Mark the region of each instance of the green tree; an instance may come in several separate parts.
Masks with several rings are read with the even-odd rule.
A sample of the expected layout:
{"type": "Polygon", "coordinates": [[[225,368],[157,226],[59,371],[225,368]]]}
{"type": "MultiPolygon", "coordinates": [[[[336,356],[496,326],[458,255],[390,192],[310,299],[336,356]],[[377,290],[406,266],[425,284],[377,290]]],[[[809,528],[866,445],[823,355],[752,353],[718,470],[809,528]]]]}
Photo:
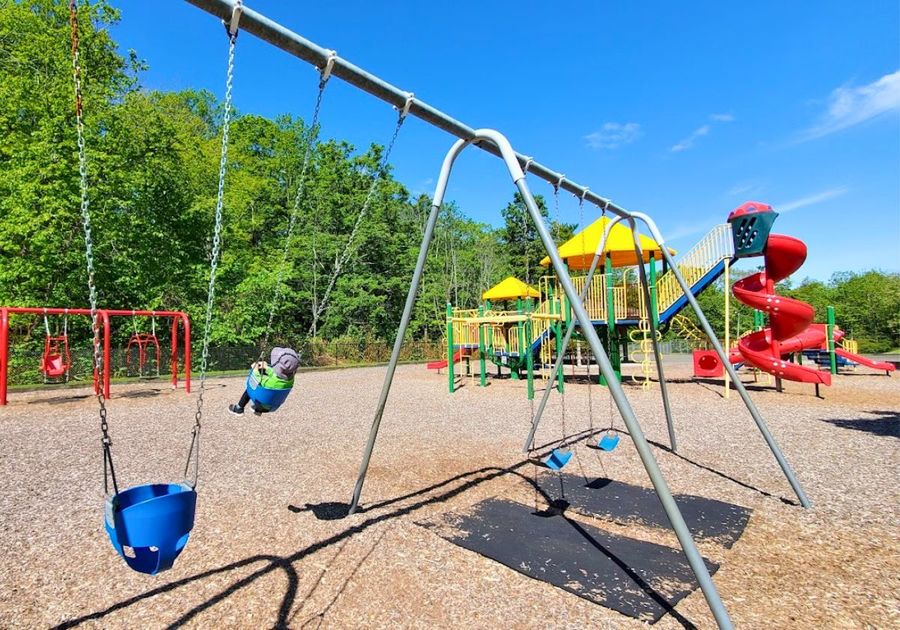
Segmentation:
{"type": "MultiPolygon", "coordinates": [[[[501,232],[502,243],[507,256],[508,265],[513,274],[533,283],[547,270],[540,266],[540,261],[547,253],[545,248],[538,234],[537,229],[526,208],[521,194],[516,192],[512,200],[501,212],[505,222],[501,232]]],[[[554,221],[546,225],[558,246],[573,236],[575,226],[554,221]]],[[[540,195],[535,195],[535,201],[545,223],[549,222],[549,215],[544,197],[540,195]]]]}
{"type": "MultiPolygon", "coordinates": [[[[81,234],[69,15],[65,3],[42,0],[22,2],[0,0],[0,256],[0,302],[11,304],[68,304],[85,302],[86,285],[81,234]]],[[[95,163],[104,156],[96,150],[96,139],[109,129],[112,105],[134,89],[137,60],[121,58],[107,28],[118,20],[118,13],[102,1],[83,6],[79,19],[85,117],[89,142],[90,177],[98,183],[102,180],[95,163]]],[[[98,228],[98,252],[108,251],[109,242],[102,239],[98,228]]],[[[104,291],[110,286],[109,274],[97,279],[104,291]]]]}

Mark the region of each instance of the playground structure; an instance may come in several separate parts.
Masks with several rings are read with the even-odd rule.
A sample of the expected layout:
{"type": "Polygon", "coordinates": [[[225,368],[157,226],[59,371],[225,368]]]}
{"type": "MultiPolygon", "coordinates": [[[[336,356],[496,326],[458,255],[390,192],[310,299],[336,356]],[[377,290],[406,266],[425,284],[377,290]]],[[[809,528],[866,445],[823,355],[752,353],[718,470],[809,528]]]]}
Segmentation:
{"type": "MultiPolygon", "coordinates": [[[[756,424],[803,506],[810,504],[760,414],[739,381],[694,297],[695,281],[677,266],[652,218],[624,208],[515,151],[505,136],[495,130],[470,128],[417,99],[306,40],[236,2],[221,0],[188,0],[226,21],[229,37],[228,64],[218,188],[198,403],[183,484],[146,484],[120,492],[113,469],[104,398],[99,396],[104,464],[104,487],[107,493],[105,520],[111,542],[132,568],[150,574],[170,567],[185,545],[193,524],[199,461],[199,443],[209,336],[222,222],[222,211],[235,46],[240,18],[244,20],[242,28],[317,66],[322,76],[316,114],[328,76],[337,76],[391,103],[401,112],[394,136],[408,113],[459,136],[446,155],[437,183],[427,224],[352,498],[349,514],[356,511],[425,263],[455,158],[471,144],[500,155],[549,255],[549,263],[556,274],[556,294],[565,298],[557,315],[572,311],[552,379],[557,373],[575,322],[586,340],[673,529],[719,627],[730,628],[732,624],[701,555],[666,482],[596,330],[584,300],[592,286],[592,276],[604,249],[598,245],[580,296],[545,225],[525,177],[529,172],[550,182],[556,191],[563,189],[617,217],[604,229],[604,241],[615,222],[628,219],[637,262],[644,261],[635,221],[644,222],[658,247],[660,257],[671,271],[671,281],[682,293],[666,308],[673,308],[679,300],[692,306],[756,424]]],[[[78,55],[77,2],[71,2],[75,94],[81,185],[81,207],[84,225],[96,366],[104,365],[100,353],[100,318],[107,331],[103,341],[108,348],[108,313],[97,310],[91,244],[78,55]]],[[[659,356],[655,311],[643,264],[637,264],[644,307],[636,319],[645,318],[654,353],[659,356]]],[[[607,298],[607,329],[613,334],[618,321],[614,298],[607,298]]],[[[333,284],[341,265],[340,259],[329,287],[333,284]]],[[[610,291],[610,283],[604,284],[599,294],[610,291]]],[[[362,211],[357,220],[357,227],[366,213],[362,211]]],[[[655,288],[661,303],[661,286],[655,288]]],[[[554,298],[548,294],[548,309],[554,298]]],[[[327,301],[327,290],[319,311],[327,301]]]]}
{"type": "MultiPolygon", "coordinates": [[[[703,328],[722,361],[727,361],[727,355],[715,337],[691,290],[691,286],[676,265],[651,217],[624,208],[515,151],[505,136],[493,129],[476,129],[466,126],[420,100],[340,58],[335,52],[320,47],[236,2],[221,0],[188,0],[193,4],[224,20],[229,34],[229,46],[225,116],[217,209],[216,236],[220,232],[222,195],[235,44],[239,20],[243,20],[243,29],[316,66],[321,74],[316,114],[327,78],[336,76],[394,105],[401,113],[394,136],[408,113],[459,137],[446,155],[436,187],[421,246],[366,446],[349,509],[350,515],[356,511],[420,282],[436,222],[443,203],[452,165],[461,152],[472,143],[501,157],[547,251],[561,290],[574,313],[572,323],[576,320],[609,387],[610,394],[623,419],[639,455],[713,615],[720,627],[729,629],[733,626],[691,534],[662,474],[633,410],[622,389],[609,358],[548,231],[526,181],[526,174],[532,173],[551,183],[555,190],[567,190],[581,199],[630,222],[631,233],[635,235],[635,253],[640,255],[640,243],[636,236],[636,220],[644,223],[659,246],[662,258],[672,271],[672,281],[683,291],[683,299],[695,310],[703,328]]],[[[754,404],[728,363],[727,369],[750,413],[803,506],[810,504],[754,404]]],[[[648,285],[642,265],[638,266],[645,303],[650,304],[648,285]]],[[[211,305],[218,249],[213,250],[209,298],[211,305]]],[[[654,317],[648,317],[654,353],[659,356],[654,317]]],[[[597,251],[591,263],[590,277],[602,252],[597,251]]],[[[199,432],[200,410],[199,404],[194,436],[199,432]]],[[[196,462],[195,473],[191,491],[196,483],[196,462]]]]}
{"type": "MultiPolygon", "coordinates": [[[[98,309],[99,335],[102,348],[102,361],[100,369],[95,366],[93,377],[94,392],[101,395],[106,399],[110,399],[111,363],[111,320],[115,317],[150,317],[171,318],[170,334],[171,340],[171,386],[177,389],[179,378],[179,349],[180,345],[186,393],[191,392],[191,329],[188,315],[180,311],[158,311],[98,309]],[[179,327],[183,332],[183,337],[179,339],[179,327]]],[[[9,320],[11,315],[23,314],[44,316],[46,334],[41,366],[42,374],[51,377],[65,377],[71,365],[71,354],[68,337],[68,324],[64,324],[63,335],[53,335],[45,319],[49,316],[91,316],[91,310],[80,308],[49,308],[7,307],[0,307],[0,406],[8,404],[9,345],[10,341],[9,320]]],[[[156,339],[156,362],[159,366],[159,343],[156,339]]],[[[127,350],[133,345],[130,339],[127,350]]]]}
{"type": "MultiPolygon", "coordinates": [[[[631,230],[604,217],[596,220],[559,247],[559,254],[569,270],[586,272],[603,235],[609,226],[609,234],[603,249],[601,270],[589,280],[586,274],[570,276],[574,287],[584,298],[584,306],[593,326],[606,340],[606,347],[617,378],[621,379],[621,362],[628,339],[639,344],[641,373],[638,379],[644,389],[650,386],[652,346],[651,337],[661,326],[670,324],[689,303],[675,276],[661,252],[661,246],[649,236],[638,235],[649,286],[649,300],[645,299],[641,287],[631,230]],[[658,274],[657,261],[662,261],[662,271],[658,274]]],[[[486,386],[486,359],[509,369],[511,378],[518,379],[523,370],[528,381],[527,394],[529,399],[534,397],[534,377],[546,379],[557,355],[562,351],[562,332],[573,319],[570,304],[557,275],[547,275],[540,278],[540,292],[511,277],[484,293],[485,303],[476,309],[460,309],[448,304],[446,357],[454,356],[454,362],[442,361],[440,367],[448,367],[448,386],[451,393],[457,388],[453,363],[477,356],[481,363],[479,385],[486,386]],[[515,308],[493,309],[492,299],[510,304],[515,300],[515,308]]],[[[693,247],[677,260],[677,268],[688,284],[692,296],[696,296],[727,272],[733,254],[730,224],[716,225],[693,247]]],[[[556,387],[562,392],[563,378],[559,373],[556,387]]],[[[548,267],[550,260],[548,256],[540,263],[548,267]]],[[[434,370],[438,363],[428,365],[434,370]]]]}
{"type": "Polygon", "coordinates": [[[778,215],[770,206],[756,202],[747,202],[729,214],[729,223],[733,226],[735,257],[742,258],[763,255],[765,263],[764,270],[737,281],[731,290],[739,301],[768,315],[768,325],[739,339],[736,351],[731,353],[731,362],[746,362],[754,367],[775,377],[777,389],[781,390],[780,379],[815,384],[817,394],[819,384],[831,385],[831,375],[837,372],[836,357],[883,370],[888,374],[895,368],[891,364],[871,361],[844,348],[837,349],[835,345],[845,334],[834,326],[834,308],[828,308],[828,324],[812,324],[816,313],[812,306],[799,300],[779,295],[775,291],[775,284],[788,277],[801,267],[806,258],[807,248],[804,242],[791,236],[770,233],[771,227],[778,215]],[[803,351],[827,350],[830,371],[821,370],[788,360],[790,355],[800,356],[803,351]]]}

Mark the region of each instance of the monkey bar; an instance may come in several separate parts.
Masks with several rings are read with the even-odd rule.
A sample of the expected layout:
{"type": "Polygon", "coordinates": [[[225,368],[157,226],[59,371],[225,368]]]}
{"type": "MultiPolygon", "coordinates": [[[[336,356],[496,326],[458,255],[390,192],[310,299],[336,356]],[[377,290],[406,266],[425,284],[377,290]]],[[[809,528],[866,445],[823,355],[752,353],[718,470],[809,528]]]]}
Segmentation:
{"type": "MultiPolygon", "coordinates": [[[[111,361],[111,318],[139,316],[146,317],[172,317],[171,334],[171,348],[172,388],[178,388],[178,360],[179,322],[183,331],[183,357],[185,389],[186,393],[190,393],[191,364],[191,337],[190,320],[187,313],[180,311],[129,310],[97,309],[98,324],[101,328],[101,339],[103,362],[102,371],[95,365],[93,379],[95,393],[100,393],[102,380],[102,391],[104,398],[110,399],[110,371],[108,367],[111,361]]],[[[0,406],[7,405],[9,352],[9,316],[19,314],[50,315],[79,315],[91,317],[90,309],[72,308],[0,307],[0,406]]]]}

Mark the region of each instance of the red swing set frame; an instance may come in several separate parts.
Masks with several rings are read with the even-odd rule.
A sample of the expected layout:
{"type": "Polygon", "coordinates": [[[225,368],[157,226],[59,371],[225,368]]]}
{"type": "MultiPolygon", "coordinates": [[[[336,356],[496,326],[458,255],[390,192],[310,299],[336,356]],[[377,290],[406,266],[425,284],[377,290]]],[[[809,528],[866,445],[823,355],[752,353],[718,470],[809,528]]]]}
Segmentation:
{"type": "MultiPolygon", "coordinates": [[[[93,376],[94,392],[103,394],[106,399],[110,399],[110,372],[109,368],[111,357],[111,318],[116,317],[150,317],[171,318],[171,363],[172,371],[171,382],[173,389],[178,387],[179,373],[179,344],[181,348],[181,355],[186,393],[190,393],[191,367],[191,331],[190,320],[187,314],[181,311],[154,311],[132,310],[98,309],[97,314],[104,369],[101,374],[96,365],[93,376]],[[179,336],[179,329],[184,332],[179,336]]],[[[9,316],[16,314],[56,315],[70,316],[77,315],[90,316],[90,309],[72,308],[54,308],[8,307],[0,307],[0,406],[7,405],[8,398],[9,316]]],[[[59,356],[59,361],[51,361],[54,371],[65,366],[64,374],[71,362],[67,339],[48,335],[45,339],[45,347],[41,365],[42,371],[46,376],[47,358],[55,354],[59,356]],[[54,343],[61,345],[56,352],[51,352],[54,343]]]]}

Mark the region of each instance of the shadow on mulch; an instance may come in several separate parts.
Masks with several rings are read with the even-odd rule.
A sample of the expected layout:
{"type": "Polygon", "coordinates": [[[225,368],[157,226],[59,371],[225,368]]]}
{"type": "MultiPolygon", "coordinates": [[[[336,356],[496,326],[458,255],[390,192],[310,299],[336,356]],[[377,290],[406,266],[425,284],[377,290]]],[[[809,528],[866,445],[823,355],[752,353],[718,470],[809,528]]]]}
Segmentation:
{"type": "Polygon", "coordinates": [[[650,444],[659,448],[687,463],[703,470],[705,470],[744,488],[758,493],[768,498],[774,498],[780,500],[782,503],[793,506],[799,506],[800,504],[794,500],[774,495],[766,491],[730,476],[718,470],[690,459],[676,452],[672,451],[669,446],[652,440],[647,440],[650,444]]]}
{"type": "Polygon", "coordinates": [[[873,418],[833,419],[823,419],[822,421],[832,424],[841,428],[866,432],[878,436],[900,438],[900,413],[893,411],[869,411],[868,413],[881,417],[873,418]]]}
{"type": "Polygon", "coordinates": [[[163,391],[155,388],[153,389],[147,389],[124,392],[117,395],[117,398],[133,399],[142,398],[149,398],[157,396],[163,391]]]}
{"type": "Polygon", "coordinates": [[[80,395],[60,396],[44,399],[29,400],[27,404],[31,405],[40,404],[64,404],[79,400],[82,400],[94,397],[89,394],[87,395],[80,395]]]}
{"type": "MultiPolygon", "coordinates": [[[[265,554],[255,555],[181,579],[157,587],[114,604],[105,609],[66,621],[54,627],[60,629],[77,627],[87,622],[95,621],[149,599],[172,592],[207,578],[236,571],[262,563],[261,567],[246,576],[236,580],[226,588],[193,608],[171,623],[169,627],[178,627],[188,623],[207,610],[263,577],[278,570],[283,572],[288,584],[279,604],[275,628],[285,628],[291,626],[292,618],[290,612],[297,600],[299,579],[294,564],[337,543],[339,551],[347,540],[379,524],[406,516],[426,506],[443,503],[477,486],[507,475],[513,475],[532,485],[537,493],[543,495],[545,501],[556,508],[556,514],[564,510],[531,479],[518,471],[531,463],[526,460],[506,468],[486,467],[460,474],[425,488],[363,507],[350,518],[355,519],[379,509],[412,499],[413,503],[397,507],[391,511],[371,516],[362,521],[350,520],[347,528],[327,538],[285,556],[265,554]]],[[[318,517],[335,520],[347,515],[347,503],[327,502],[320,504],[308,504],[303,507],[287,506],[294,513],[311,512],[318,517]]],[[[696,626],[673,608],[662,595],[652,596],[684,628],[696,626]]],[[[342,592],[350,575],[337,593],[342,592]]],[[[320,618],[325,612],[321,611],[316,615],[320,618]]],[[[300,595],[302,601],[307,597],[300,595]]]]}
{"type": "MultiPolygon", "coordinates": [[[[699,586],[682,550],[611,533],[565,516],[565,503],[558,503],[548,510],[536,513],[528,506],[494,497],[480,502],[462,514],[444,514],[435,522],[418,523],[456,545],[499,563],[528,577],[547,583],[592,602],[634,618],[653,623],[669,612],[685,627],[695,627],[688,620],[674,611],[674,606],[699,586]],[[452,525],[454,532],[440,531],[442,521],[452,525]]],[[[704,559],[708,571],[713,574],[720,565],[704,559]]]]}

